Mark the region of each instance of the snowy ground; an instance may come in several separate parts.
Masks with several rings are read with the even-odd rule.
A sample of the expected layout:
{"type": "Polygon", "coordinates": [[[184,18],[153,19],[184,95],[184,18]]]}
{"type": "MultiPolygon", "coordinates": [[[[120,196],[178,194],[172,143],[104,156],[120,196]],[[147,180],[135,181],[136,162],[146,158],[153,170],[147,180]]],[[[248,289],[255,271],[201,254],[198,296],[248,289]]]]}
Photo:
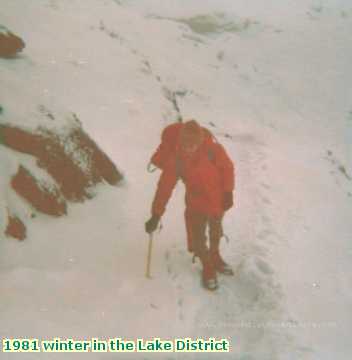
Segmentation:
{"type": "MultiPolygon", "coordinates": [[[[352,222],[352,158],[352,62],[352,6],[348,0],[191,1],[133,0],[1,0],[0,22],[26,41],[26,49],[16,60],[0,60],[0,105],[17,104],[20,117],[12,121],[31,125],[29,108],[35,103],[76,112],[83,126],[124,173],[126,180],[119,188],[100,186],[95,200],[70,206],[68,216],[59,220],[44,216],[35,217],[28,229],[29,238],[22,243],[6,238],[0,240],[0,337],[61,338],[122,338],[228,337],[232,346],[230,354],[131,354],[1,354],[1,359],[119,359],[229,358],[239,360],[343,360],[351,358],[352,304],[352,222]],[[236,206],[225,217],[225,231],[232,240],[222,245],[224,256],[237,269],[235,278],[219,278],[220,290],[212,295],[200,288],[200,264],[192,264],[187,252],[183,219],[183,186],[178,185],[163,221],[163,230],[155,236],[152,268],[153,280],[144,279],[147,238],[142,226],[148,217],[158,175],[146,173],[146,165],[159,140],[162,127],[176,119],[179,113],[185,118],[193,117],[212,130],[234,159],[236,166],[236,206]]],[[[3,190],[13,165],[7,164],[0,185],[3,190]]],[[[1,147],[0,159],[6,161],[5,150],[1,147]]]]}

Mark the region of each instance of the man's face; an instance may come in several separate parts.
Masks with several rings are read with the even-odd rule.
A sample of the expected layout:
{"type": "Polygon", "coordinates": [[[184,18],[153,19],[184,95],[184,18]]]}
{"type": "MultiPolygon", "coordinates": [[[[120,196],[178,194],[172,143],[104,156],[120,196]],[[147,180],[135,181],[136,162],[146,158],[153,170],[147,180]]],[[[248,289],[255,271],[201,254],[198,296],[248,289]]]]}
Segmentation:
{"type": "Polygon", "coordinates": [[[195,138],[191,136],[187,136],[186,138],[185,136],[182,142],[182,149],[186,155],[191,156],[197,151],[200,145],[195,138]]]}
{"type": "Polygon", "coordinates": [[[184,145],[183,148],[184,152],[188,154],[189,155],[191,155],[195,153],[199,147],[199,145],[197,144],[186,144],[188,145],[184,145]]]}

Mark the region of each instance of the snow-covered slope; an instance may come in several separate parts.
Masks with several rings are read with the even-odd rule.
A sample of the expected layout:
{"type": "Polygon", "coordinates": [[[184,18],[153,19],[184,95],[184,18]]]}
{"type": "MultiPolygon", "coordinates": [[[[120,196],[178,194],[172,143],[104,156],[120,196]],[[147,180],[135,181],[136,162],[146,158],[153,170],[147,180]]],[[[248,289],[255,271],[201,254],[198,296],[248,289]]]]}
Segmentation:
{"type": "MultiPolygon", "coordinates": [[[[35,122],[30,111],[34,98],[49,107],[64,108],[78,115],[84,127],[124,173],[126,182],[118,189],[101,185],[98,196],[91,202],[71,206],[67,217],[55,221],[45,216],[36,217],[28,229],[28,239],[21,244],[5,237],[0,241],[0,337],[60,338],[122,338],[227,337],[232,345],[231,354],[202,354],[201,359],[226,358],[246,360],[347,359],[352,356],[352,348],[348,338],[352,329],[351,256],[351,176],[352,81],[350,36],[352,28],[352,8],[348,1],[229,1],[208,1],[40,0],[2,0],[0,23],[24,39],[26,47],[22,55],[13,60],[0,60],[0,106],[4,100],[16,106],[17,99],[9,94],[26,92],[17,103],[24,118],[35,122]],[[183,187],[178,184],[163,221],[163,230],[155,235],[152,268],[153,280],[145,280],[144,273],[148,239],[142,227],[148,215],[159,173],[146,173],[146,165],[165,125],[179,117],[195,118],[210,129],[224,145],[236,164],[236,206],[225,216],[225,230],[232,242],[221,244],[224,255],[236,268],[235,278],[219,278],[220,290],[212,295],[200,288],[199,264],[192,264],[187,252],[183,219],[183,187]]],[[[65,354],[65,358],[115,358],[114,354],[65,354]]],[[[58,358],[61,354],[11,354],[11,358],[58,358]]],[[[132,354],[123,358],[166,358],[157,354],[132,354]]],[[[199,354],[187,354],[188,358],[200,358],[199,354]]],[[[13,164],[4,167],[10,175],[13,164]]],[[[181,357],[171,353],[169,359],[181,357]]]]}

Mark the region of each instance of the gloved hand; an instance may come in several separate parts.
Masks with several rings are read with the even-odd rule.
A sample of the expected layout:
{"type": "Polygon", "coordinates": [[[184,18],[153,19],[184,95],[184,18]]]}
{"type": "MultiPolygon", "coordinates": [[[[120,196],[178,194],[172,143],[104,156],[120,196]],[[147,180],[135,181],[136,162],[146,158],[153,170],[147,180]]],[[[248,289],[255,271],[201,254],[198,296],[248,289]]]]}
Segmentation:
{"type": "Polygon", "coordinates": [[[152,216],[145,224],[145,231],[150,234],[151,233],[155,231],[157,227],[160,220],[160,217],[157,215],[152,215],[152,216]]]}
{"type": "Polygon", "coordinates": [[[223,205],[224,211],[226,211],[232,207],[234,203],[233,200],[233,192],[225,192],[223,198],[223,205]]]}

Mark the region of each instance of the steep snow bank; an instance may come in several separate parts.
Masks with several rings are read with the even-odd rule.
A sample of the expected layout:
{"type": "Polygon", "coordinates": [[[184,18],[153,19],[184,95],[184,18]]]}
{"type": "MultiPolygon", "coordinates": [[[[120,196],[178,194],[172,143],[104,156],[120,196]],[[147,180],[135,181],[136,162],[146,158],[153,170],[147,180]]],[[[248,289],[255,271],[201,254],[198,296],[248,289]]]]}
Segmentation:
{"type": "MultiPolygon", "coordinates": [[[[232,342],[232,350],[228,357],[238,359],[344,359],[352,353],[348,338],[351,328],[350,264],[351,162],[351,103],[350,39],[352,11],[347,1],[250,1],[122,1],[34,1],[4,2],[0,20],[26,39],[26,53],[14,62],[0,61],[4,82],[13,94],[27,81],[29,93],[39,94],[43,102],[27,100],[18,109],[24,113],[44,103],[48,109],[70,109],[82,120],[84,128],[123,171],[126,178],[123,187],[115,189],[101,186],[100,196],[85,205],[75,204],[70,209],[68,217],[53,221],[45,216],[35,218],[29,229],[29,242],[19,244],[2,239],[0,257],[2,299],[0,305],[2,325],[0,335],[4,337],[128,337],[225,336],[232,342]],[[237,173],[236,207],[225,216],[225,230],[232,242],[221,244],[224,257],[235,266],[235,278],[220,278],[220,292],[210,295],[200,288],[199,264],[192,264],[186,251],[183,218],[183,187],[178,185],[164,218],[162,232],[155,235],[152,267],[153,281],[144,280],[147,237],[143,230],[158,177],[144,171],[150,156],[157,145],[162,127],[179,116],[197,118],[219,138],[235,161],[237,173]],[[247,19],[254,25],[235,32],[217,32],[247,19]],[[17,15],[26,11],[26,18],[17,15]]],[[[7,100],[16,107],[16,97],[7,100]]],[[[201,358],[215,358],[211,353],[201,358]]],[[[67,113],[58,110],[59,117],[67,113]]],[[[193,359],[199,354],[187,354],[193,359]]]]}

